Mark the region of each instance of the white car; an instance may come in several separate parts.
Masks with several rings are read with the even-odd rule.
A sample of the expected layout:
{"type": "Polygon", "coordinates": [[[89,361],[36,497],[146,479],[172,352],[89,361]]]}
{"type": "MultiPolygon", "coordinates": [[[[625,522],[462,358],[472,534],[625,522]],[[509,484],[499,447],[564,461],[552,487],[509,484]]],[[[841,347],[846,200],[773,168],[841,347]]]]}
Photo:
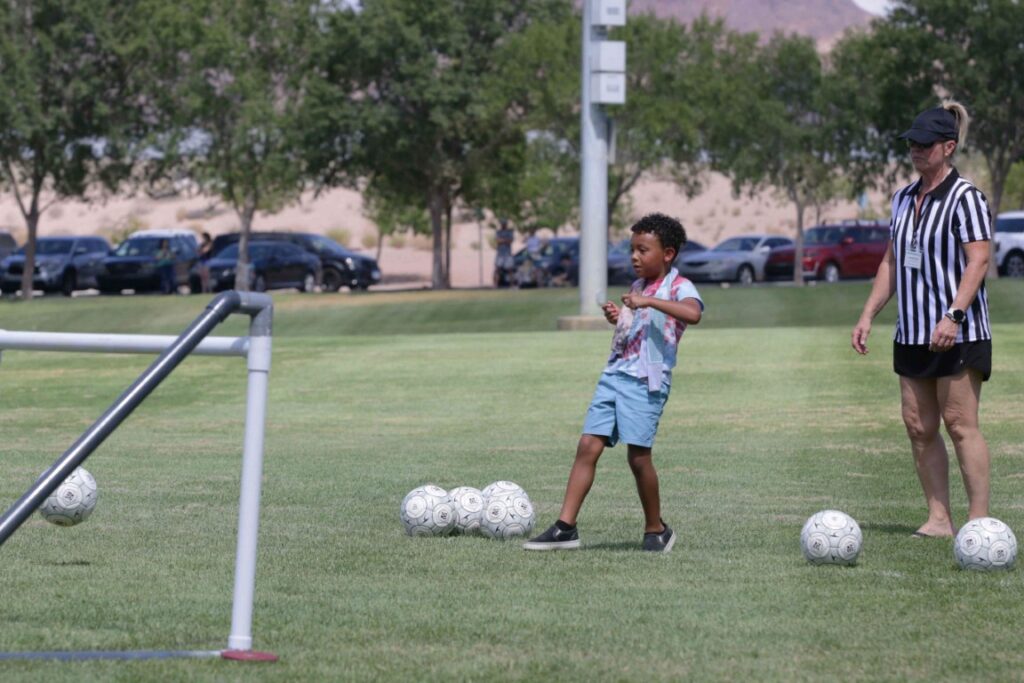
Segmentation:
{"type": "Polygon", "coordinates": [[[996,261],[1000,275],[1012,277],[1024,277],[1024,211],[1000,213],[996,221],[994,241],[996,245],[996,261]]]}
{"type": "Polygon", "coordinates": [[[743,235],[726,239],[711,249],[694,253],[686,254],[677,262],[680,274],[695,282],[712,282],[735,281],[741,284],[748,284],[765,279],[765,264],[772,248],[793,246],[793,241],[785,237],[758,234],[756,235],[743,235]]]}

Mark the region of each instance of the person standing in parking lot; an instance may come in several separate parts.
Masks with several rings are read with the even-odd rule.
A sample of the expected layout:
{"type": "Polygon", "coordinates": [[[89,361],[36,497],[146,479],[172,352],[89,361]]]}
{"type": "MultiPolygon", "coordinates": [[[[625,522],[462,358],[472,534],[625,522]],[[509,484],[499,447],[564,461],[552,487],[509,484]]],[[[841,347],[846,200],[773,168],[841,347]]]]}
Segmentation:
{"type": "Polygon", "coordinates": [[[213,241],[210,234],[205,231],[201,233],[201,241],[197,250],[198,262],[197,269],[202,293],[208,293],[212,291],[210,280],[210,270],[207,262],[212,256],[213,241]]]}
{"type": "Polygon", "coordinates": [[[894,369],[900,378],[902,414],[912,448],[916,470],[928,505],[928,519],[912,534],[917,537],[948,537],[957,533],[950,510],[948,456],[939,428],[941,420],[952,439],[969,501],[968,519],[988,516],[990,455],[978,421],[981,386],[991,375],[991,332],[984,279],[988,268],[992,221],[985,196],[952,165],[953,154],[966,140],[969,118],[964,106],[953,102],[922,112],[902,136],[908,141],[912,163],[921,177],[893,195],[889,245],[861,315],[851,334],[852,347],[865,355],[872,322],[895,292],[898,306],[893,359],[894,369]]]}
{"type": "Polygon", "coordinates": [[[174,255],[170,247],[169,239],[162,239],[159,244],[159,248],[156,254],[156,265],[160,280],[160,286],[162,294],[174,294],[176,287],[174,268],[174,255]]]}

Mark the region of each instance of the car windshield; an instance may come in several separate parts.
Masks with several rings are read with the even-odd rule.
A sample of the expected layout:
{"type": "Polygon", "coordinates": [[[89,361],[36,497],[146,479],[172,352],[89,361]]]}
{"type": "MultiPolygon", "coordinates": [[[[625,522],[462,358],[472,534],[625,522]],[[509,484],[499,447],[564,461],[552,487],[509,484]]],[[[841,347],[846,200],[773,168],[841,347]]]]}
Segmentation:
{"type": "Polygon", "coordinates": [[[307,245],[317,254],[330,254],[340,256],[347,256],[347,251],[334,241],[324,237],[318,236],[314,236],[308,239],[307,245]]]}
{"type": "Polygon", "coordinates": [[[562,241],[556,242],[553,241],[546,244],[541,250],[541,255],[545,257],[552,256],[557,256],[570,251],[571,247],[571,243],[562,241]]]}
{"type": "Polygon", "coordinates": [[[840,228],[826,227],[811,228],[805,233],[804,242],[805,245],[823,245],[838,244],[842,237],[842,231],[840,228]]]}
{"type": "Polygon", "coordinates": [[[222,259],[232,259],[237,260],[238,256],[238,244],[236,243],[226,247],[215,254],[215,258],[222,259]]]}
{"type": "Polygon", "coordinates": [[[631,239],[626,238],[612,245],[609,251],[609,255],[624,255],[628,256],[631,255],[631,239]]]}
{"type": "Polygon", "coordinates": [[[1024,217],[1018,218],[998,218],[996,224],[996,233],[1024,233],[1024,217]]]}
{"type": "MultiPolygon", "coordinates": [[[[71,253],[73,240],[49,240],[43,239],[36,242],[36,256],[42,256],[63,255],[71,253]]],[[[25,255],[26,248],[23,246],[17,250],[17,254],[25,255]]]]}
{"type": "Polygon", "coordinates": [[[153,256],[159,251],[161,243],[167,238],[137,238],[127,240],[118,245],[113,253],[117,256],[153,256]]]}
{"type": "Polygon", "coordinates": [[[756,237],[736,237],[725,240],[714,247],[715,251],[753,251],[762,240],[756,237]]]}

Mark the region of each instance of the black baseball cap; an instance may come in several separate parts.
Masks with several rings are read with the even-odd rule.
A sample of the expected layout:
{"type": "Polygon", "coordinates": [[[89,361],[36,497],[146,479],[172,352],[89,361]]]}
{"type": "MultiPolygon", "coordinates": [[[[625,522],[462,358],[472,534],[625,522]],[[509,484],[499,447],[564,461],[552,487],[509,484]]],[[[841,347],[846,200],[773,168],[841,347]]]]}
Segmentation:
{"type": "Polygon", "coordinates": [[[952,112],[941,107],[936,107],[923,112],[915,118],[910,129],[899,135],[899,139],[907,139],[919,144],[930,145],[940,140],[957,140],[958,136],[956,117],[952,112]]]}

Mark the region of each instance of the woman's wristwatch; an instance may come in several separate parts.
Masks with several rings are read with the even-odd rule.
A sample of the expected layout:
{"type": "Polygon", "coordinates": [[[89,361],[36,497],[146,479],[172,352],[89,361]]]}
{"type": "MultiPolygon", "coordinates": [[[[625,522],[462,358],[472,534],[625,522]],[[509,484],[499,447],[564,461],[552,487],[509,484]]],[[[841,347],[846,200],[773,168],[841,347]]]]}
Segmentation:
{"type": "Polygon", "coordinates": [[[947,318],[956,324],[959,325],[963,323],[965,319],[965,311],[961,309],[954,308],[950,308],[945,314],[946,319],[947,318]]]}

